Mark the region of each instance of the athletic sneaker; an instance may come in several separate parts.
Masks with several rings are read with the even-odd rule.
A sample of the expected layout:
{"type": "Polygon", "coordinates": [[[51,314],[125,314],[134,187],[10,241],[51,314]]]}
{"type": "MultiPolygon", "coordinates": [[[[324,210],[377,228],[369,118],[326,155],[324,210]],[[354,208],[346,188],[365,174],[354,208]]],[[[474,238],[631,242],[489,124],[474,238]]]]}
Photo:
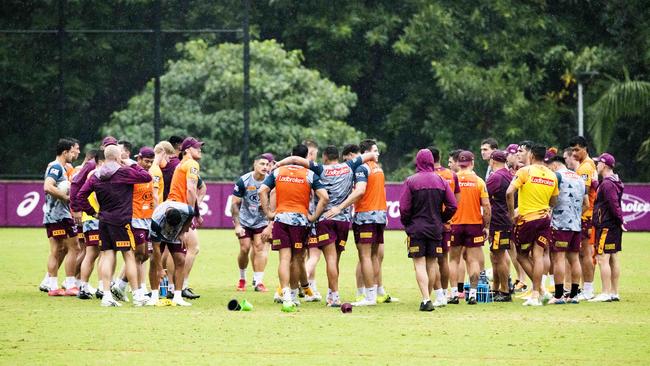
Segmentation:
{"type": "Polygon", "coordinates": [[[419,310],[422,311],[430,312],[435,310],[433,303],[429,300],[425,303],[422,303],[421,301],[420,305],[419,310]]]}
{"type": "Polygon", "coordinates": [[[355,307],[371,306],[375,306],[377,305],[377,301],[373,302],[366,299],[364,299],[364,300],[352,303],[351,305],[355,307]]]}
{"type": "Polygon", "coordinates": [[[308,286],[306,287],[301,287],[303,286],[299,287],[299,292],[298,297],[303,298],[309,297],[313,297],[315,294],[313,290],[308,286]]]}
{"type": "Polygon", "coordinates": [[[137,307],[139,307],[144,306],[147,302],[147,298],[144,296],[140,297],[142,298],[133,298],[133,305],[137,307]]]}
{"type": "Polygon", "coordinates": [[[530,298],[532,294],[532,288],[528,288],[525,292],[521,292],[515,297],[526,300],[530,299],[530,298]]]}
{"type": "Polygon", "coordinates": [[[282,296],[283,295],[278,294],[277,290],[274,294],[273,299],[275,303],[283,303],[282,296]]]}
{"type": "Polygon", "coordinates": [[[65,290],[64,295],[67,296],[77,296],[79,292],[79,288],[75,287],[71,287],[71,288],[65,290]]]}
{"type": "Polygon", "coordinates": [[[447,301],[446,297],[442,297],[444,298],[438,298],[433,302],[433,306],[436,307],[443,307],[447,305],[447,301]]]}
{"type": "Polygon", "coordinates": [[[105,307],[118,307],[122,306],[121,304],[113,299],[111,299],[103,298],[100,304],[100,306],[105,307]]]}
{"type": "Polygon", "coordinates": [[[91,299],[93,298],[93,294],[89,291],[87,291],[83,289],[81,289],[78,293],[77,297],[80,299],[84,300],[91,299]]]}
{"type": "Polygon", "coordinates": [[[602,293],[597,296],[587,301],[590,302],[611,302],[612,300],[611,295],[603,293],[602,293]]]}
{"type": "Polygon", "coordinates": [[[553,298],[553,296],[548,292],[546,292],[542,295],[542,299],[541,300],[543,305],[547,305],[551,298],[553,298]]]}
{"type": "Polygon", "coordinates": [[[516,280],[513,286],[513,292],[525,292],[528,288],[528,286],[524,283],[518,280],[516,280]]]}
{"type": "Polygon", "coordinates": [[[322,297],[320,293],[316,291],[315,292],[310,290],[312,293],[312,295],[306,295],[305,297],[305,301],[308,302],[320,302],[322,299],[322,297]]]}
{"type": "Polygon", "coordinates": [[[550,305],[562,305],[567,303],[564,298],[558,298],[552,297],[548,302],[547,304],[550,305]]]}
{"type": "Polygon", "coordinates": [[[281,311],[284,312],[296,312],[297,310],[297,308],[295,304],[291,301],[285,301],[287,302],[282,302],[282,306],[281,311]]]}
{"type": "Polygon", "coordinates": [[[97,291],[95,293],[95,297],[98,299],[102,299],[104,294],[102,290],[97,289],[97,291]]]}
{"type": "Polygon", "coordinates": [[[493,300],[495,302],[512,302],[512,298],[510,293],[506,293],[498,292],[494,295],[493,300]]]}
{"type": "Polygon", "coordinates": [[[193,289],[188,287],[188,288],[183,289],[181,293],[182,297],[189,299],[196,299],[200,298],[200,295],[193,292],[193,289]]]}
{"type": "Polygon", "coordinates": [[[65,296],[65,290],[61,288],[57,289],[49,290],[48,292],[48,296],[65,296]]]}
{"type": "Polygon", "coordinates": [[[46,293],[50,291],[50,290],[49,286],[45,283],[41,283],[39,286],[39,290],[42,292],[46,292],[46,293]]]}
{"type": "Polygon", "coordinates": [[[355,299],[355,302],[359,302],[364,300],[365,299],[365,295],[363,294],[359,294],[361,295],[357,295],[355,299]]]}
{"type": "Polygon", "coordinates": [[[477,300],[475,296],[471,296],[467,301],[467,304],[470,305],[475,305],[477,304],[477,300]]]}
{"type": "Polygon", "coordinates": [[[527,300],[521,305],[526,306],[543,306],[543,304],[540,300],[539,298],[531,298],[527,300]]]}
{"type": "Polygon", "coordinates": [[[464,292],[459,292],[458,294],[458,298],[461,299],[465,299],[465,292],[463,291],[464,292]]]}
{"type": "Polygon", "coordinates": [[[583,291],[578,295],[578,299],[581,301],[589,301],[594,298],[594,293],[588,294],[583,291]]]}
{"type": "Polygon", "coordinates": [[[246,291],[246,280],[242,279],[240,279],[237,285],[236,290],[242,292],[246,291]]]}
{"type": "Polygon", "coordinates": [[[268,292],[268,290],[263,283],[260,282],[254,286],[254,291],[257,292],[268,292]]]}
{"type": "Polygon", "coordinates": [[[392,300],[391,296],[387,293],[383,294],[385,295],[378,295],[377,298],[377,303],[391,303],[392,301],[392,300]]]}
{"type": "Polygon", "coordinates": [[[326,306],[331,307],[339,307],[341,306],[341,302],[340,299],[332,300],[334,299],[328,298],[326,301],[326,306]]]}
{"type": "Polygon", "coordinates": [[[181,298],[177,300],[172,300],[171,302],[171,306],[192,306],[192,304],[191,303],[186,301],[181,298]]]}
{"type": "Polygon", "coordinates": [[[116,300],[128,302],[128,298],[125,290],[116,285],[112,285],[110,289],[111,292],[116,300]]]}
{"type": "Polygon", "coordinates": [[[565,302],[568,304],[579,304],[580,301],[579,300],[577,296],[573,298],[571,298],[567,296],[565,299],[565,302]]]}
{"type": "Polygon", "coordinates": [[[459,298],[458,296],[454,296],[448,300],[448,304],[459,304],[459,298]]]}
{"type": "Polygon", "coordinates": [[[611,295],[611,300],[615,302],[619,302],[620,300],[620,298],[618,294],[613,294],[615,295],[611,295]]]}

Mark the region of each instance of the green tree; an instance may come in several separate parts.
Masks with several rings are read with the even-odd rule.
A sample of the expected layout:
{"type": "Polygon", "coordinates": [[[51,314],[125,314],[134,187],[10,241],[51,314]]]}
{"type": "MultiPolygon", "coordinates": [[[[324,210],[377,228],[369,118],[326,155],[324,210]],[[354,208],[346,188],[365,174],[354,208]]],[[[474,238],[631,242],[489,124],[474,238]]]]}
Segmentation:
{"type": "MultiPolygon", "coordinates": [[[[357,98],[348,87],[340,87],[320,76],[319,72],[301,66],[302,56],[300,51],[286,51],[275,41],[251,42],[251,149],[253,154],[269,151],[282,155],[303,139],[310,138],[323,145],[358,142],[362,135],[344,122],[357,98]]],[[[243,66],[241,60],[242,48],[240,44],[225,43],[218,46],[209,46],[205,41],[197,40],[177,45],[182,56],[179,60],[169,62],[166,73],[161,78],[162,89],[161,112],[163,120],[162,135],[192,135],[206,142],[202,164],[208,176],[230,180],[241,173],[240,157],[243,128],[242,111],[243,66]]],[[[132,139],[136,145],[150,145],[153,140],[151,82],[142,92],[130,99],[127,108],[113,114],[111,120],[102,130],[102,134],[132,139]]]]}

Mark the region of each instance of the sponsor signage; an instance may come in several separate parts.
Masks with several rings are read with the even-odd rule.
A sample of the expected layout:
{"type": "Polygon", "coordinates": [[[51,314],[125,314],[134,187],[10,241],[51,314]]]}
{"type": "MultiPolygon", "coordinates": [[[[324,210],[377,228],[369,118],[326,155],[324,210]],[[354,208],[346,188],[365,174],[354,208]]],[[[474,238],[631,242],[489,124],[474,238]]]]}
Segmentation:
{"type": "MultiPolygon", "coordinates": [[[[21,227],[42,227],[44,200],[43,183],[36,181],[0,181],[0,226],[21,227]]],[[[235,183],[227,183],[207,182],[207,193],[199,209],[204,218],[204,228],[233,228],[230,210],[232,199],[231,194],[235,183]]],[[[650,231],[650,184],[626,184],[624,194],[622,198],[622,208],[627,225],[628,231],[650,231]]],[[[401,194],[402,186],[399,182],[386,184],[388,229],[402,229],[399,219],[399,198],[401,194]]]]}

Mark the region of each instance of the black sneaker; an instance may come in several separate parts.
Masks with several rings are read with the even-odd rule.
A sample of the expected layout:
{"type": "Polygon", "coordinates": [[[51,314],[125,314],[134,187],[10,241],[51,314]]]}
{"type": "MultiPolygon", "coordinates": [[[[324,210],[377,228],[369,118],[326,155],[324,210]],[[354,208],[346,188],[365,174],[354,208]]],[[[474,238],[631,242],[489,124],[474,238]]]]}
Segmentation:
{"type": "Polygon", "coordinates": [[[419,310],[422,311],[428,311],[426,312],[434,311],[435,309],[431,300],[429,300],[425,303],[421,303],[420,306],[419,310]]]}
{"type": "Polygon", "coordinates": [[[95,294],[95,296],[96,298],[101,300],[103,297],[103,291],[102,291],[98,289],[95,294]]]}
{"type": "Polygon", "coordinates": [[[172,298],[173,300],[174,295],[172,291],[167,291],[166,298],[171,300],[172,298]]]}
{"type": "Polygon", "coordinates": [[[92,299],[93,295],[89,292],[83,289],[82,289],[78,292],[77,296],[78,298],[83,300],[92,299]]]}
{"type": "Polygon", "coordinates": [[[188,287],[188,288],[182,290],[182,294],[181,292],[182,297],[189,299],[196,299],[200,298],[200,295],[193,293],[193,291],[192,289],[188,287]]]}
{"type": "Polygon", "coordinates": [[[505,293],[499,292],[494,296],[493,301],[496,302],[512,302],[512,299],[510,294],[508,292],[507,294],[505,293]]]}
{"type": "Polygon", "coordinates": [[[467,299],[467,304],[471,305],[475,305],[477,304],[477,300],[476,297],[472,296],[473,297],[469,297],[468,301],[467,299]]]}
{"type": "Polygon", "coordinates": [[[454,296],[448,300],[448,304],[459,304],[459,298],[458,296],[454,296]]]}

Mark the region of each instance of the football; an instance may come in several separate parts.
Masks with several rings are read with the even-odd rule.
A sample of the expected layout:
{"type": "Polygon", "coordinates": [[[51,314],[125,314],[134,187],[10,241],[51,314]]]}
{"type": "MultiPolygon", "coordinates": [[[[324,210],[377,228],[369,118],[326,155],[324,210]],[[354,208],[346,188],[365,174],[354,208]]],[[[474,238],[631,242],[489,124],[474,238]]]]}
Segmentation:
{"type": "Polygon", "coordinates": [[[57,189],[66,194],[67,195],[69,194],[70,188],[70,182],[67,180],[63,180],[57,184],[57,189]]]}

